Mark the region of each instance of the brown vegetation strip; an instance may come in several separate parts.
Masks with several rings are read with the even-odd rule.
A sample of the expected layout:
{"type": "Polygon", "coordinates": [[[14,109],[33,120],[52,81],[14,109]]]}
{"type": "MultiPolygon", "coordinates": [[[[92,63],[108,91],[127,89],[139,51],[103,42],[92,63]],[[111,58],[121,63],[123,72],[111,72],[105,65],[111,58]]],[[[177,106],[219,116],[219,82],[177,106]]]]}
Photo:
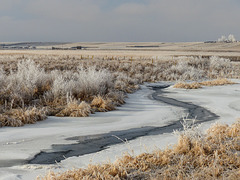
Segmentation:
{"type": "Polygon", "coordinates": [[[206,134],[202,134],[198,127],[199,126],[189,126],[185,123],[183,132],[178,132],[179,136],[178,143],[171,148],[172,149],[167,148],[164,150],[157,150],[152,153],[144,153],[137,156],[132,156],[128,154],[117,160],[116,162],[96,165],[90,165],[85,169],[79,169],[71,170],[61,173],[57,173],[51,172],[44,177],[38,179],[47,180],[59,180],[70,179],[74,180],[83,179],[238,179],[240,175],[240,119],[237,122],[231,125],[217,124],[212,125],[208,130],[206,134]]]}
{"type": "Polygon", "coordinates": [[[198,89],[203,87],[201,86],[219,86],[231,84],[237,84],[231,81],[232,80],[228,80],[224,78],[223,79],[219,79],[208,81],[199,82],[187,83],[181,83],[181,82],[174,85],[173,87],[176,88],[191,89],[198,89]]]}

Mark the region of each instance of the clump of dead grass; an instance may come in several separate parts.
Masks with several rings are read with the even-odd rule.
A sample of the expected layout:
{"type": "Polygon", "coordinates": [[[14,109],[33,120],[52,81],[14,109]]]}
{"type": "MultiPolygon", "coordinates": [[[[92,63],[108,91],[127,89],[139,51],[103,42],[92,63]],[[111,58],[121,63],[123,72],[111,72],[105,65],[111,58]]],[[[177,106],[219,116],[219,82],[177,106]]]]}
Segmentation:
{"type": "Polygon", "coordinates": [[[225,78],[220,78],[222,79],[211,80],[213,81],[208,81],[200,82],[200,85],[207,86],[218,86],[230,84],[237,84],[233,82],[232,81],[225,78]]]}
{"type": "Polygon", "coordinates": [[[89,104],[84,101],[80,102],[76,100],[73,100],[69,102],[68,103],[65,108],[58,113],[57,112],[56,116],[61,117],[67,116],[74,117],[85,117],[89,116],[89,115],[91,112],[91,108],[89,104]]]}
{"type": "Polygon", "coordinates": [[[78,169],[72,170],[62,173],[57,173],[51,172],[43,178],[38,178],[43,180],[84,179],[238,179],[240,175],[240,126],[240,120],[231,125],[217,124],[212,125],[208,130],[206,134],[201,133],[198,126],[194,125],[190,126],[184,122],[184,132],[178,132],[179,138],[178,142],[172,149],[168,148],[164,150],[157,150],[152,153],[144,153],[137,156],[134,156],[127,154],[113,163],[109,163],[96,165],[90,165],[85,169],[78,169]]]}
{"type": "Polygon", "coordinates": [[[12,109],[4,113],[0,114],[0,127],[7,126],[17,127],[22,126],[25,124],[33,124],[39,121],[43,120],[47,118],[46,113],[46,109],[44,108],[28,107],[30,108],[12,109]]]}
{"type": "Polygon", "coordinates": [[[191,89],[197,89],[201,88],[201,87],[200,83],[196,82],[190,83],[183,83],[181,82],[176,84],[172,87],[176,88],[191,89]]]}
{"type": "Polygon", "coordinates": [[[99,96],[95,96],[91,103],[91,107],[96,111],[103,112],[108,111],[115,110],[115,107],[110,98],[103,98],[102,96],[98,95],[99,96]]]}
{"type": "Polygon", "coordinates": [[[218,79],[209,81],[198,82],[188,83],[181,83],[183,82],[178,83],[173,86],[175,88],[191,89],[198,89],[203,87],[201,86],[219,86],[233,84],[237,84],[233,82],[232,81],[225,78],[220,78],[222,79],[218,79]]]}

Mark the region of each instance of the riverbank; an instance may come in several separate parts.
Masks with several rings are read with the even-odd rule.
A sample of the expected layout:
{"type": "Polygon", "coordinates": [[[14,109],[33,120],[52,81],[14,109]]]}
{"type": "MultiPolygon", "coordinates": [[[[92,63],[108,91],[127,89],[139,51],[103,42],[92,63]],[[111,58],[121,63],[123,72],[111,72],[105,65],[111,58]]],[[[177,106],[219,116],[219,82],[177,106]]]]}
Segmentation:
{"type": "MultiPolygon", "coordinates": [[[[0,138],[1,154],[5,154],[5,156],[0,156],[1,172],[0,178],[6,173],[8,177],[12,174],[14,178],[19,173],[23,175],[22,179],[27,179],[29,174],[34,174],[30,179],[35,175],[43,174],[44,171],[50,167],[57,168],[57,164],[48,166],[36,165],[22,165],[28,160],[32,159],[34,156],[42,151],[51,149],[51,144],[69,144],[76,143],[76,140],[66,140],[67,138],[79,136],[86,136],[98,134],[108,133],[111,131],[119,131],[134,128],[139,128],[145,126],[163,126],[174,120],[179,118],[179,114],[182,112],[181,108],[177,108],[166,106],[165,104],[154,101],[148,98],[153,92],[152,90],[144,86],[143,85],[142,89],[133,94],[130,94],[125,104],[116,111],[101,113],[96,113],[88,117],[75,118],[67,117],[62,118],[56,117],[50,117],[46,120],[33,125],[27,125],[18,128],[4,127],[0,129],[1,136],[0,138]],[[35,171],[32,173],[32,168],[40,168],[40,170],[35,171]],[[17,170],[17,174],[13,173],[17,170]]],[[[84,164],[88,164],[91,158],[96,155],[90,154],[84,164]]],[[[118,151],[118,156],[125,151],[125,149],[118,151]]],[[[68,168],[72,168],[72,162],[65,167],[68,168]]],[[[119,140],[119,144],[123,141],[119,140]]]]}
{"type": "MultiPolygon", "coordinates": [[[[6,164],[0,168],[0,179],[33,179],[39,175],[43,175],[50,169],[56,172],[74,168],[85,167],[90,163],[99,163],[108,160],[114,161],[117,156],[121,156],[123,152],[128,151],[132,153],[137,154],[147,151],[152,151],[154,147],[163,148],[168,144],[172,144],[176,142],[176,137],[171,133],[147,136],[133,140],[127,143],[123,143],[106,148],[100,152],[92,154],[83,155],[79,157],[72,157],[53,165],[18,165],[34,157],[35,154],[45,150],[51,151],[51,144],[71,144],[76,143],[76,139],[65,140],[70,137],[83,136],[106,133],[112,131],[143,127],[144,126],[164,126],[186,115],[185,109],[171,106],[167,104],[155,101],[149,98],[154,91],[144,86],[134,94],[130,94],[126,104],[119,108],[119,110],[105,113],[97,113],[85,118],[67,118],[49,117],[46,121],[38,123],[34,125],[28,125],[16,129],[7,127],[1,129],[0,148],[1,153],[6,155],[0,159],[0,164],[6,164]]],[[[231,124],[239,114],[239,103],[237,97],[239,97],[239,84],[231,85],[217,87],[208,87],[196,90],[190,90],[174,89],[171,87],[167,88],[164,96],[166,96],[183,101],[191,102],[196,105],[204,107],[220,116],[220,121],[231,124]],[[226,110],[224,116],[223,109],[226,110]]],[[[203,125],[205,130],[212,122],[203,125]]]]}

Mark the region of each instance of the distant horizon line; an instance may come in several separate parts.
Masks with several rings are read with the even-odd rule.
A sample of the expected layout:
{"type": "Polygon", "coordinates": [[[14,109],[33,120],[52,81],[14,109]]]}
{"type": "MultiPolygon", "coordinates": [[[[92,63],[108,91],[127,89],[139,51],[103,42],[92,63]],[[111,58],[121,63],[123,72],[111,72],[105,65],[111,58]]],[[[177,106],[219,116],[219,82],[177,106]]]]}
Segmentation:
{"type": "Polygon", "coordinates": [[[190,42],[218,42],[215,40],[209,40],[205,41],[0,41],[0,44],[5,43],[182,43],[187,42],[185,43],[190,42]]]}

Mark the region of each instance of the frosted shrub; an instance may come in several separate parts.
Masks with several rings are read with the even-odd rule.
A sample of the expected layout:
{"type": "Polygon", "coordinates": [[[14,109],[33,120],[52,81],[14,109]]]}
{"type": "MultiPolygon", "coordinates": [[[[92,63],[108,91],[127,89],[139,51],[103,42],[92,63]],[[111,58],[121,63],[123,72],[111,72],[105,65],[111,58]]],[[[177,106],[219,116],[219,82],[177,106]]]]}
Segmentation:
{"type": "Polygon", "coordinates": [[[84,69],[82,66],[78,68],[76,72],[69,71],[61,72],[56,73],[55,76],[56,76],[53,82],[52,92],[55,98],[60,97],[66,96],[68,92],[69,93],[72,94],[75,98],[79,98],[83,99],[100,94],[100,95],[105,94],[107,93],[112,86],[113,80],[111,75],[108,71],[104,70],[102,70],[96,71],[95,67],[89,67],[88,69],[84,69]]]}
{"type": "Polygon", "coordinates": [[[151,73],[152,71],[152,67],[148,66],[145,66],[144,69],[144,73],[151,73]]]}
{"type": "Polygon", "coordinates": [[[124,71],[128,71],[130,67],[129,63],[122,63],[120,64],[119,65],[119,70],[124,71]]]}
{"type": "Polygon", "coordinates": [[[182,74],[188,70],[188,62],[185,60],[181,60],[181,62],[180,60],[175,68],[177,69],[177,70],[179,74],[182,74]]]}
{"type": "Polygon", "coordinates": [[[7,83],[5,91],[7,92],[11,92],[11,94],[9,94],[10,98],[9,100],[15,101],[16,102],[21,100],[22,104],[27,102],[28,103],[32,100],[34,95],[40,91],[44,85],[48,80],[48,76],[45,72],[44,70],[34,63],[34,61],[28,60],[26,61],[20,61],[17,65],[17,70],[15,71],[10,70],[10,76],[9,74],[6,78],[7,83]]]}
{"type": "Polygon", "coordinates": [[[220,58],[216,56],[212,56],[210,59],[210,68],[219,70],[225,68],[231,68],[231,64],[229,59],[221,58],[220,58]]]}
{"type": "Polygon", "coordinates": [[[169,74],[167,75],[172,78],[169,80],[173,80],[184,79],[182,75],[186,72],[188,71],[188,65],[186,61],[179,61],[181,62],[177,63],[177,65],[172,65],[169,69],[165,70],[166,74],[169,74]]]}
{"type": "Polygon", "coordinates": [[[151,81],[151,73],[149,71],[148,73],[144,73],[144,79],[142,80],[147,81],[151,81]]]}
{"type": "Polygon", "coordinates": [[[168,80],[198,80],[202,78],[216,78],[221,77],[219,78],[227,77],[229,78],[234,77],[238,77],[237,73],[238,72],[233,70],[234,68],[230,60],[228,59],[222,58],[216,57],[218,56],[214,56],[209,58],[211,59],[199,57],[179,57],[179,61],[173,61],[172,66],[168,68],[164,68],[164,73],[162,73],[161,79],[165,77],[167,81],[168,80]]]}
{"type": "Polygon", "coordinates": [[[163,70],[160,68],[156,66],[152,68],[152,72],[153,70],[152,74],[155,76],[157,76],[157,74],[161,73],[163,70]]]}
{"type": "Polygon", "coordinates": [[[0,82],[1,86],[5,81],[5,78],[6,76],[4,71],[1,67],[0,69],[0,82]]]}
{"type": "MultiPolygon", "coordinates": [[[[4,100],[10,95],[6,93],[6,75],[2,68],[0,68],[0,103],[1,101],[4,102],[4,100]]],[[[0,104],[0,112],[2,112],[3,106],[3,104],[0,104]]]]}
{"type": "Polygon", "coordinates": [[[126,92],[128,93],[132,92],[137,89],[139,88],[138,85],[139,84],[141,80],[140,80],[136,78],[134,78],[135,76],[134,74],[132,78],[130,75],[130,73],[116,72],[118,73],[114,73],[115,78],[114,87],[116,89],[120,91],[126,92]]]}
{"type": "Polygon", "coordinates": [[[120,91],[125,91],[125,89],[127,85],[127,83],[123,81],[117,80],[116,79],[114,86],[114,88],[120,91]]]}
{"type": "Polygon", "coordinates": [[[162,75],[158,77],[160,78],[161,76],[161,79],[165,77],[167,81],[168,80],[198,80],[204,77],[206,73],[204,72],[209,69],[209,61],[203,58],[199,57],[180,57],[179,56],[178,61],[173,61],[173,65],[169,68],[165,68],[163,73],[161,73],[162,75]]]}
{"type": "Polygon", "coordinates": [[[134,67],[135,71],[140,72],[142,72],[144,68],[145,67],[141,64],[138,64],[134,66],[135,68],[134,67]]]}
{"type": "Polygon", "coordinates": [[[190,66],[187,70],[187,71],[184,72],[180,78],[180,80],[187,80],[189,79],[194,80],[198,80],[204,77],[204,72],[203,70],[199,70],[195,68],[191,67],[190,66]]]}
{"type": "Polygon", "coordinates": [[[126,86],[127,88],[128,80],[128,76],[126,74],[122,73],[117,73],[113,74],[116,76],[116,79],[114,83],[114,88],[119,90],[121,91],[125,91],[126,86]]]}
{"type": "Polygon", "coordinates": [[[0,69],[0,94],[4,93],[5,85],[6,81],[6,77],[5,73],[1,67],[0,69]]]}
{"type": "Polygon", "coordinates": [[[229,59],[221,58],[214,56],[210,58],[210,77],[216,78],[219,77],[225,77],[227,75],[229,77],[235,76],[234,75],[234,74],[232,70],[233,68],[231,63],[229,59]]]}
{"type": "Polygon", "coordinates": [[[208,58],[196,57],[190,57],[188,62],[188,66],[189,65],[195,68],[205,70],[209,68],[209,60],[208,58]]]}
{"type": "Polygon", "coordinates": [[[62,73],[60,71],[56,72],[58,73],[54,72],[53,77],[54,79],[51,91],[55,98],[62,97],[67,95],[67,93],[72,93],[73,90],[77,88],[77,79],[74,78],[74,73],[70,72],[66,72],[62,73]]]}
{"type": "Polygon", "coordinates": [[[96,95],[100,94],[101,95],[106,94],[109,90],[109,89],[113,87],[113,78],[111,74],[111,73],[104,69],[103,69],[96,71],[95,67],[89,67],[89,68],[84,70],[83,67],[80,66],[78,69],[77,76],[80,79],[78,79],[81,89],[80,93],[84,93],[87,95],[96,95]]]}
{"type": "Polygon", "coordinates": [[[143,83],[143,75],[139,73],[135,74],[135,76],[136,80],[137,79],[140,84],[143,83]]]}
{"type": "Polygon", "coordinates": [[[114,73],[114,74],[116,78],[116,80],[122,81],[126,83],[129,81],[129,76],[128,78],[127,74],[120,72],[116,72],[118,73],[114,73]]]}

